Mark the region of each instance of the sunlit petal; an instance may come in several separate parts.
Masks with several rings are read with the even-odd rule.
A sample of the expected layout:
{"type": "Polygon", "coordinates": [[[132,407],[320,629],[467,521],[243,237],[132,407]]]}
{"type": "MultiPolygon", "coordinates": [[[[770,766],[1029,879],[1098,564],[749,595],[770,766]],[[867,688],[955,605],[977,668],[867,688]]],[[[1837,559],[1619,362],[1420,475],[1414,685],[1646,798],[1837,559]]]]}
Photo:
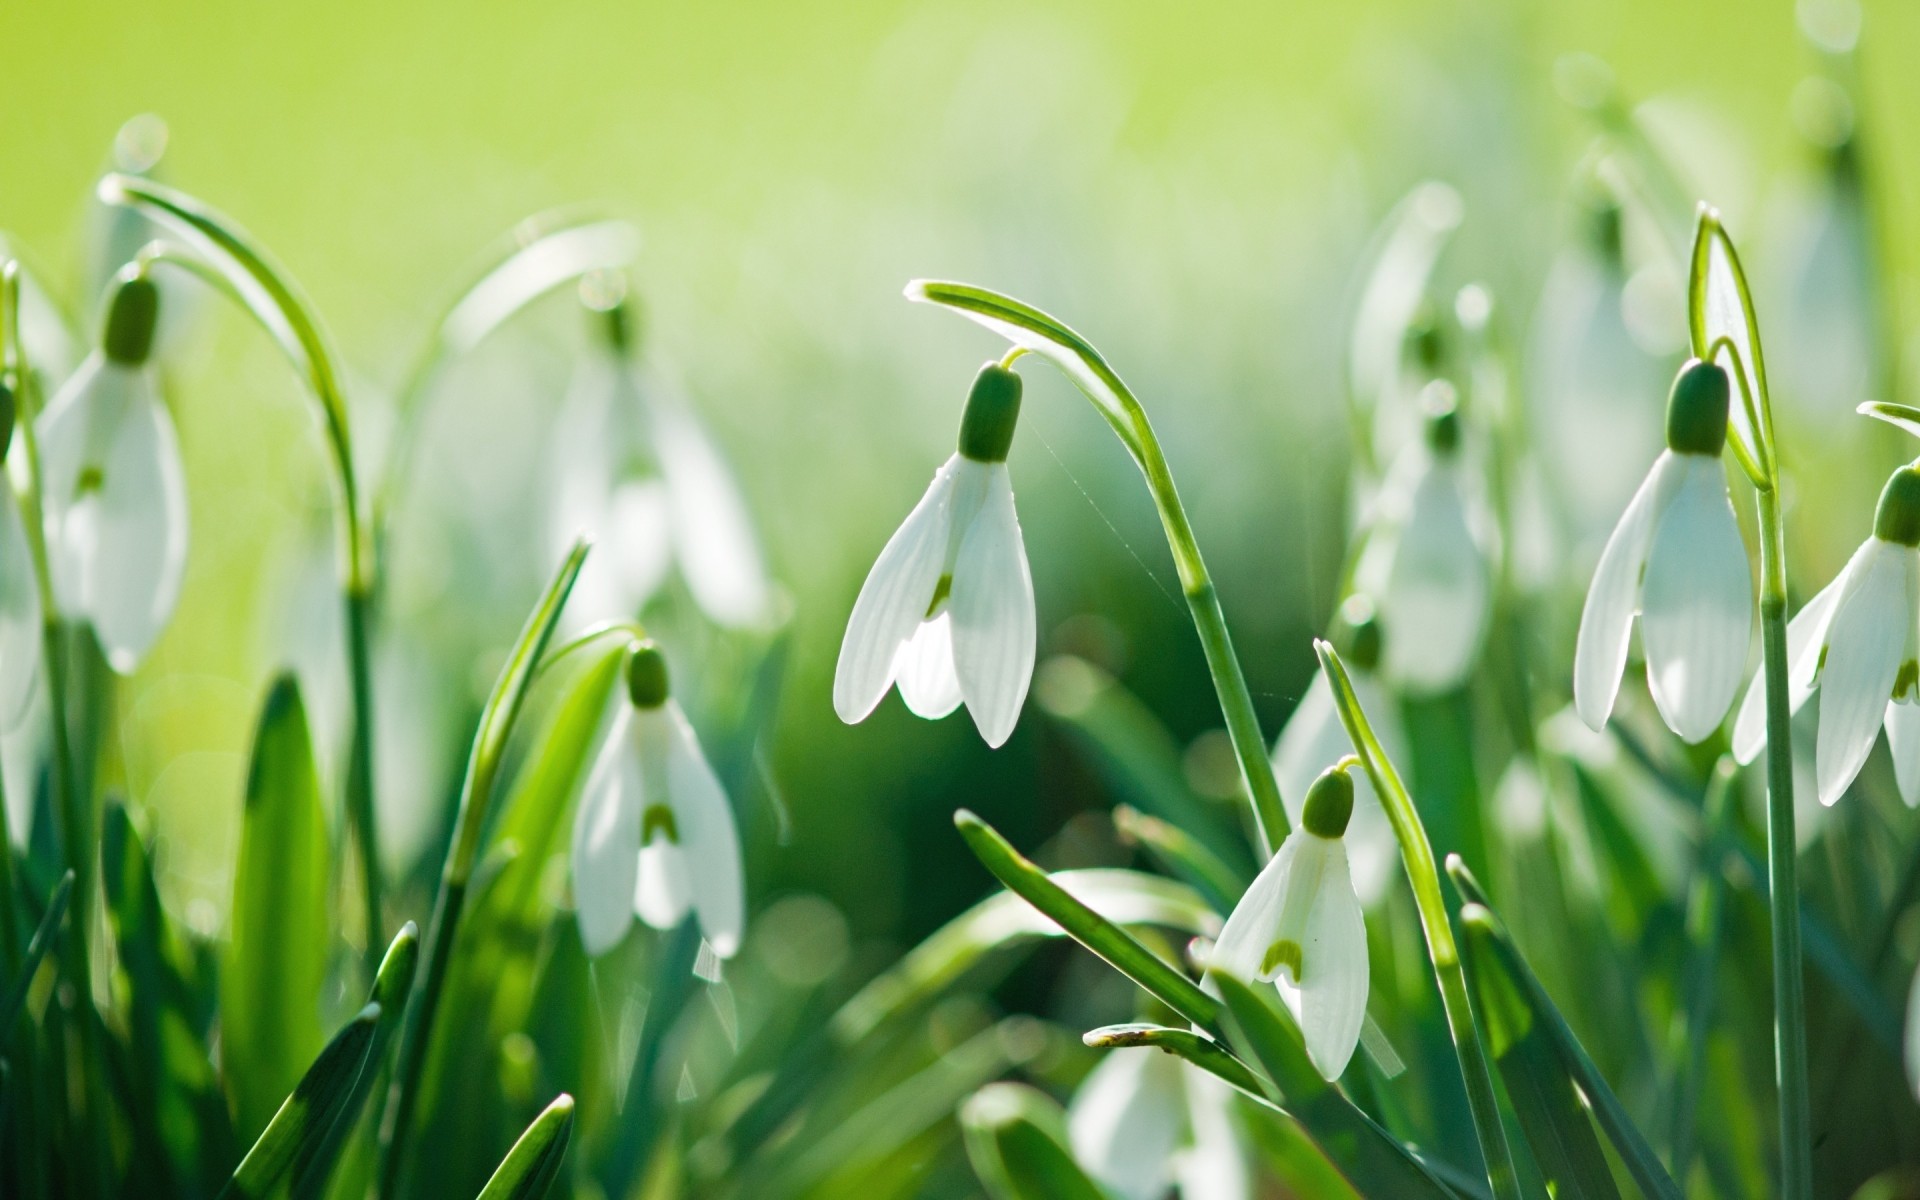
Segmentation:
{"type": "Polygon", "coordinates": [[[1889,702],[1884,717],[1884,725],[1899,792],[1908,807],[1920,807],[1920,703],[1889,702]]]}
{"type": "Polygon", "coordinates": [[[1743,681],[1752,633],[1753,600],[1751,572],[1719,458],[1680,454],[1685,476],[1655,527],[1648,549],[1642,600],[1642,634],[1648,666],[1648,682],[1656,704],[1668,726],[1686,742],[1701,742],[1719,727],[1743,681]]]}
{"type": "Polygon", "coordinates": [[[641,713],[641,719],[656,717],[670,723],[665,776],[679,835],[679,847],[685,860],[692,901],[705,938],[716,954],[725,959],[737,952],[744,929],[745,907],[742,856],[733,810],[721,784],[702,753],[694,733],[677,704],[671,701],[656,713],[641,713]]]}
{"type": "Polygon", "coordinates": [[[1173,1154],[1180,1141],[1185,1118],[1179,1058],[1150,1048],[1109,1049],[1077,1090],[1067,1112],[1069,1140],[1077,1163],[1110,1191],[1125,1200],[1155,1200],[1165,1192],[1173,1154]]]}
{"type": "Polygon", "coordinates": [[[1435,693],[1459,687],[1478,658],[1486,630],[1490,599],[1490,567],[1476,533],[1458,469],[1448,462],[1431,461],[1412,487],[1403,524],[1392,534],[1391,560],[1377,594],[1384,637],[1383,671],[1387,677],[1415,693],[1435,693]]]}
{"type": "MultiPolygon", "coordinates": [[[[1311,684],[1280,733],[1273,755],[1275,773],[1290,820],[1296,827],[1301,822],[1307,790],[1320,774],[1353,751],[1323,672],[1316,670],[1311,684]]],[[[1364,904],[1371,906],[1387,893],[1397,865],[1398,849],[1391,826],[1365,772],[1353,772],[1354,805],[1345,836],[1355,888],[1364,904]]],[[[1391,762],[1407,763],[1406,737],[1400,721],[1398,701],[1386,693],[1370,672],[1354,669],[1349,672],[1357,696],[1391,762]]]]}
{"type": "Polygon", "coordinates": [[[1036,650],[1036,619],[1033,589],[1008,473],[1003,463],[983,467],[987,474],[984,502],[963,539],[955,562],[951,605],[953,658],[962,693],[982,738],[993,748],[1004,743],[1016,725],[1031,681],[1036,650]]]}
{"type": "Polygon", "coordinates": [[[685,850],[664,837],[656,837],[638,851],[632,911],[649,927],[660,930],[672,930],[679,926],[692,906],[691,874],[685,850]]]}
{"type": "Polygon", "coordinates": [[[1818,794],[1822,804],[1832,805],[1856,777],[1870,752],[1882,722],[1908,639],[1907,625],[1916,619],[1912,606],[1913,551],[1873,539],[1871,552],[1848,574],[1848,586],[1836,605],[1829,632],[1820,678],[1820,719],[1816,747],[1818,794]]]}
{"type": "MultiPolygon", "coordinates": [[[[1840,596],[1847,575],[1844,571],[1807,602],[1789,623],[1787,633],[1790,712],[1797,712],[1812,692],[1833,609],[1840,596]]],[[[1752,762],[1764,745],[1766,738],[1766,692],[1763,664],[1755,673],[1735,721],[1732,749],[1737,761],[1743,764],[1752,762]]]]}
{"type": "Polygon", "coordinates": [[[32,699],[41,660],[42,644],[42,606],[25,527],[11,487],[0,479],[0,728],[11,729],[20,723],[32,699]]]}
{"type": "Polygon", "coordinates": [[[654,404],[655,428],[661,464],[670,490],[674,545],[683,576],[697,603],[719,624],[739,627],[763,624],[770,609],[770,588],[747,504],[726,461],[690,411],[673,396],[659,396],[654,404]]]}
{"type": "Polygon", "coordinates": [[[1339,840],[1324,843],[1327,858],[1302,947],[1302,973],[1297,989],[1282,975],[1279,988],[1297,1016],[1309,1055],[1323,1076],[1332,1081],[1343,1073],[1357,1045],[1368,993],[1368,951],[1362,909],[1352,884],[1344,846],[1339,840]]]}
{"type": "Polygon", "coordinates": [[[913,713],[927,719],[939,719],[953,712],[963,700],[955,668],[950,615],[944,610],[933,619],[923,622],[913,636],[901,646],[893,669],[902,700],[913,713]]]}
{"type": "Polygon", "coordinates": [[[843,721],[854,724],[869,715],[893,681],[893,668],[900,645],[918,629],[932,600],[944,566],[956,454],[936,474],[925,494],[887,544],[869,574],[850,615],[837,666],[834,687],[834,708],[843,721]]]}
{"type": "Polygon", "coordinates": [[[643,783],[629,728],[632,717],[624,712],[615,720],[581,795],[575,821],[571,856],[575,907],[583,945],[589,955],[601,955],[617,945],[630,925],[634,910],[643,783]]]}
{"type": "Polygon", "coordinates": [[[1656,517],[1664,511],[1684,470],[1677,455],[1664,451],[1631,501],[1604,548],[1585,601],[1577,639],[1574,669],[1575,706],[1584,723],[1596,730],[1604,727],[1611,713],[1626,662],[1632,619],[1640,607],[1641,579],[1656,517]]]}
{"type": "Polygon", "coordinates": [[[1215,943],[1208,962],[1209,969],[1223,971],[1245,981],[1261,979],[1266,954],[1273,940],[1292,867],[1305,835],[1297,833],[1285,840],[1278,851],[1256,877],[1233,910],[1215,943]]]}
{"type": "Polygon", "coordinates": [[[1180,1074],[1188,1095],[1190,1145],[1176,1157],[1175,1173],[1182,1200],[1251,1200],[1253,1189],[1247,1158],[1232,1111],[1233,1087],[1213,1074],[1194,1067],[1184,1065],[1180,1074]]]}

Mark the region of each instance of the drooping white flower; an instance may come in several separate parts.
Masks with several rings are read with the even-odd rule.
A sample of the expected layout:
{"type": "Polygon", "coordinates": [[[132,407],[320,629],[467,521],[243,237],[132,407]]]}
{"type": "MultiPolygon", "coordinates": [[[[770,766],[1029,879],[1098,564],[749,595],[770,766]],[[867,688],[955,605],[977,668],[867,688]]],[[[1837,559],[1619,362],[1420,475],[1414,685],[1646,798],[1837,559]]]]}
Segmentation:
{"type": "Polygon", "coordinates": [[[1428,413],[1426,440],[1406,447],[1398,456],[1379,495],[1373,526],[1355,573],[1356,586],[1375,600],[1383,634],[1382,673],[1395,686],[1417,695],[1450,691],[1464,683],[1484,643],[1491,608],[1493,536],[1468,473],[1461,462],[1461,430],[1450,384],[1431,384],[1423,401],[1428,413]]]}
{"type": "Polygon", "coordinates": [[[658,592],[675,567],[706,616],[724,627],[754,627],[768,621],[774,599],[747,505],[724,459],[691,410],[667,388],[644,378],[633,360],[626,302],[620,299],[603,311],[607,332],[586,351],[551,437],[553,504],[548,526],[556,545],[569,545],[584,530],[596,536],[600,550],[583,570],[570,609],[588,619],[633,616],[658,592]]]}
{"type": "Polygon", "coordinates": [[[741,943],[745,910],[741,851],[732,809],[683,712],[669,694],[665,660],[656,646],[646,641],[631,651],[626,670],[627,686],[601,752],[582,791],[573,834],[572,863],[575,904],[583,944],[589,955],[601,955],[619,943],[635,915],[656,929],[674,929],[692,909],[707,943],[722,958],[731,957],[741,943]]]}
{"type": "Polygon", "coordinates": [[[1005,460],[1017,419],[1022,389],[1017,374],[992,362],[976,377],[963,420],[957,452],[937,471],[926,493],[883,549],[862,588],[850,615],[836,670],[834,700],[837,713],[848,724],[864,720],[895,683],[910,711],[935,720],[965,703],[983,739],[994,748],[1006,742],[1016,724],[1031,681],[1036,649],[1036,621],[1032,584],[1005,460]]]}
{"type": "Polygon", "coordinates": [[[1367,943],[1363,912],[1351,878],[1343,836],[1353,809],[1354,789],[1348,773],[1349,760],[1325,772],[1308,792],[1301,821],[1252,883],[1228,919],[1209,961],[1209,969],[1225,971],[1246,980],[1274,981],[1301,1030],[1311,1060],[1323,1076],[1332,1081],[1343,1073],[1356,1047],[1364,1017],[1369,983],[1367,943]]]}
{"type": "MultiPolygon", "coordinates": [[[[1901,795],[1910,806],[1920,805],[1920,548],[1920,468],[1910,465],[1895,471],[1883,490],[1871,533],[1836,579],[1810,600],[1787,626],[1789,709],[1796,712],[1818,688],[1820,699],[1815,755],[1817,795],[1824,806],[1833,804],[1859,774],[1884,724],[1901,795]]],[[[1736,721],[1733,749],[1740,762],[1751,762],[1765,743],[1766,686],[1763,671],[1756,673],[1736,721]]]]}
{"type": "MultiPolygon", "coordinates": [[[[1272,754],[1273,767],[1290,820],[1297,826],[1302,820],[1307,792],[1321,772],[1350,753],[1352,744],[1341,721],[1328,680],[1317,668],[1310,685],[1280,732],[1272,754]]],[[[1367,712],[1390,761],[1408,762],[1408,746],[1397,703],[1385,690],[1374,673],[1381,650],[1380,631],[1367,598],[1356,594],[1343,603],[1335,633],[1360,707],[1367,712]]],[[[1345,836],[1354,886],[1364,905],[1371,907],[1388,893],[1398,861],[1398,844],[1370,781],[1364,775],[1352,781],[1355,793],[1352,817],[1345,836]]]]}
{"type": "Polygon", "coordinates": [[[1067,1112],[1068,1138],[1076,1161],[1092,1177],[1121,1200],[1158,1200],[1175,1184],[1183,1200],[1243,1200],[1251,1194],[1245,1151],[1231,1121],[1229,1085],[1171,1054],[1145,1047],[1110,1049],[1076,1091],[1067,1112]]]}
{"type": "Polygon", "coordinates": [[[1721,455],[1727,439],[1729,384],[1722,368],[1695,360],[1683,367],[1669,396],[1667,445],[1626,510],[1603,551],[1582,611],[1574,668],[1575,705],[1582,719],[1597,731],[1608,721],[1624,669],[1633,619],[1639,614],[1650,692],[1667,726],[1687,742],[1700,742],[1716,731],[1731,705],[1744,673],[1752,630],[1753,591],[1749,562],[1729,496],[1721,455]]]}
{"type": "Polygon", "coordinates": [[[159,308],[155,284],[130,268],[118,277],[110,296],[102,346],[83,362],[39,418],[49,551],[56,600],[67,615],[89,621],[114,670],[127,674],[140,662],[170,618],[179,597],[187,552],[188,516],[182,460],[172,419],[160,397],[148,362],[159,308]]]}
{"type": "MultiPolygon", "coordinates": [[[[43,608],[26,529],[12,486],[0,476],[0,730],[17,727],[31,704],[42,656],[43,608]]],[[[16,411],[13,395],[0,385],[0,466],[12,443],[16,411]]]]}

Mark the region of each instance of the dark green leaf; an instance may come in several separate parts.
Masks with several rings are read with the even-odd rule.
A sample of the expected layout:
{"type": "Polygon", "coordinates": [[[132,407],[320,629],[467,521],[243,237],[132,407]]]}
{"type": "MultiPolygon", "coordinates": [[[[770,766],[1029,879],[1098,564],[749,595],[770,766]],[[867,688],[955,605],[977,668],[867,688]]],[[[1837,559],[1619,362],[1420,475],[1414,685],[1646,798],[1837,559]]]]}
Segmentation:
{"type": "Polygon", "coordinates": [[[1105,1200],[1106,1193],[1081,1170],[1067,1148],[1063,1117],[1057,1105],[1042,1093],[1022,1085],[997,1082],[976,1092],[961,1108],[960,1119],[968,1155],[983,1186],[998,1200],[1105,1200]]]}
{"type": "Polygon", "coordinates": [[[480,1193],[479,1200],[539,1200],[547,1194],[558,1174],[569,1142],[574,1113],[574,1100],[563,1092],[538,1116],[520,1137],[480,1193]]]}
{"type": "Polygon", "coordinates": [[[18,975],[9,986],[5,1000],[0,1002],[0,1045],[6,1041],[23,1006],[33,977],[59,933],[74,881],[74,872],[69,869],[62,876],[49,897],[45,912],[26,949],[18,975]]]}
{"type": "Polygon", "coordinates": [[[222,1197],[263,1197],[278,1184],[297,1159],[306,1158],[307,1170],[324,1170],[327,1164],[308,1157],[311,1148],[325,1142],[335,1122],[352,1117],[346,1110],[357,1091],[355,1084],[367,1066],[382,1010],[379,1004],[369,1004],[328,1043],[248,1152],[221,1193],[222,1197]]]}

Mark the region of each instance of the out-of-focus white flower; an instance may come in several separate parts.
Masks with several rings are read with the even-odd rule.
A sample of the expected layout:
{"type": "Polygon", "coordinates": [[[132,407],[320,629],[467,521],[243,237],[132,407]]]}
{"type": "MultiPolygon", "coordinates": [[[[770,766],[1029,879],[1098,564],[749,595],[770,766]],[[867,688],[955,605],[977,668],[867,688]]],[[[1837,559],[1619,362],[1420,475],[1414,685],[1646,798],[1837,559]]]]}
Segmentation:
{"type": "Polygon", "coordinates": [[[1325,772],[1307,793],[1302,819],[1248,889],[1228,919],[1207,965],[1247,980],[1274,981],[1301,1030],[1311,1060],[1324,1077],[1336,1080],[1344,1071],[1356,1047],[1364,1017],[1369,983],[1367,943],[1363,912],[1351,878],[1343,836],[1353,809],[1354,789],[1348,773],[1349,760],[1325,772]]]}
{"type": "Polygon", "coordinates": [[[834,689],[835,710],[848,724],[864,720],[896,682],[906,706],[923,718],[938,719],[965,703],[983,739],[994,748],[1006,742],[1016,724],[1031,681],[1036,648],[1036,620],[1032,584],[1005,460],[1017,420],[1022,388],[1017,373],[990,362],[975,379],[962,424],[957,452],[939,469],[925,494],[883,549],[862,588],[850,615],[837,666],[834,689]]]}
{"type": "MultiPolygon", "coordinates": [[[[26,528],[13,488],[4,477],[0,477],[0,729],[17,728],[31,704],[42,657],[43,609],[26,528]]],[[[0,465],[11,446],[17,410],[12,394],[0,386],[0,465]]]]}
{"type": "Polygon", "coordinates": [[[773,608],[772,593],[748,508],[724,459],[687,405],[661,385],[645,382],[631,356],[626,304],[619,300],[603,313],[609,332],[586,351],[552,435],[553,504],[548,530],[557,545],[569,545],[583,530],[595,536],[599,549],[582,573],[569,609],[588,620],[635,615],[658,591],[676,565],[695,601],[714,622],[734,628],[765,624],[773,608]]]}
{"type": "Polygon", "coordinates": [[[182,462],[173,422],[158,393],[149,362],[160,296],[152,282],[131,269],[117,277],[110,294],[102,346],[85,360],[39,418],[50,561],[57,602],[66,614],[90,621],[112,668],[124,674],[138,665],[172,614],[179,596],[187,552],[188,514],[182,462]]]}
{"type": "MultiPolygon", "coordinates": [[[[1279,734],[1271,759],[1290,820],[1297,826],[1302,820],[1307,792],[1320,773],[1353,751],[1325,674],[1317,669],[1310,685],[1279,734]]],[[[1380,631],[1367,598],[1356,594],[1343,603],[1334,634],[1361,708],[1368,713],[1389,760],[1408,762],[1408,746],[1397,701],[1386,692],[1374,673],[1381,651],[1380,631]]],[[[1364,905],[1371,907],[1388,893],[1398,859],[1398,846],[1390,824],[1370,781],[1364,775],[1354,780],[1354,809],[1345,835],[1354,887],[1364,905]]]]}
{"type": "Polygon", "coordinates": [[[1639,614],[1651,694],[1667,726],[1689,743],[1702,741],[1719,727],[1741,683],[1751,638],[1753,601],[1751,570],[1728,492],[1721,455],[1727,439],[1729,385],[1722,368],[1695,360],[1684,365],[1674,384],[1668,407],[1667,445],[1618,523],[1601,556],[1582,612],[1574,669],[1575,708],[1587,725],[1600,730],[1609,718],[1625,666],[1632,623],[1639,614]]]}
{"type": "Polygon", "coordinates": [[[603,748],[582,791],[573,834],[572,863],[575,903],[583,945],[590,955],[601,955],[619,943],[635,915],[656,929],[674,929],[692,909],[708,945],[721,958],[731,957],[741,943],[745,909],[741,851],[732,809],[685,716],[670,696],[665,658],[650,641],[630,651],[624,691],[603,748]]]}
{"type": "MultiPolygon", "coordinates": [[[[1871,533],[1836,579],[1810,600],[1787,626],[1789,708],[1796,712],[1818,687],[1820,698],[1815,757],[1817,794],[1823,806],[1833,804],[1857,776],[1884,724],[1901,795],[1910,806],[1920,805],[1920,548],[1920,468],[1910,465],[1894,472],[1883,490],[1871,533]]],[[[1766,741],[1764,671],[1756,673],[1736,721],[1733,749],[1740,762],[1752,761],[1766,741]]]]}
{"type": "Polygon", "coordinates": [[[1067,1110],[1068,1138],[1076,1160],[1096,1181],[1121,1200],[1159,1200],[1173,1184],[1185,1200],[1244,1200],[1252,1194],[1245,1153],[1230,1112],[1231,1090],[1224,1082],[1170,1054],[1147,1047],[1110,1049],[1082,1082],[1067,1110]]]}
{"type": "Polygon", "coordinates": [[[1482,650],[1490,614],[1494,536],[1474,483],[1462,463],[1461,430],[1450,384],[1435,382],[1423,398],[1428,414],[1426,441],[1406,447],[1394,463],[1378,498],[1372,527],[1355,574],[1356,587],[1375,601],[1383,637],[1382,674],[1394,686],[1416,695],[1446,692],[1463,684],[1482,650]]]}

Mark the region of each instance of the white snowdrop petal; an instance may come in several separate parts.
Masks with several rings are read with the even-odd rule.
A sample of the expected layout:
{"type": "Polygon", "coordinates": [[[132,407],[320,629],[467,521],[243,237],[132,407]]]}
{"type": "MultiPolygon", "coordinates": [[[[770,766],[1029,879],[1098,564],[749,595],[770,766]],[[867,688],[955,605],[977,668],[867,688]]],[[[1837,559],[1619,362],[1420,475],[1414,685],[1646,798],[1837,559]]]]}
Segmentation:
{"type": "MultiPolygon", "coordinates": [[[[595,552],[589,555],[569,606],[595,618],[631,618],[653,598],[665,582],[672,564],[667,487],[658,478],[628,481],[615,487],[607,499],[604,514],[593,524],[575,527],[591,531],[595,538],[595,552]],[[607,606],[596,610],[582,605],[580,585],[588,583],[597,557],[606,580],[607,606]]],[[[573,535],[569,534],[564,545],[571,545],[573,535]]]]}
{"type": "Polygon", "coordinates": [[[1451,690],[1462,684],[1478,657],[1485,634],[1490,602],[1489,566],[1475,533],[1457,469],[1429,459],[1413,485],[1407,504],[1405,522],[1394,535],[1393,550],[1378,600],[1384,636],[1384,672],[1412,692],[1429,694],[1451,690]]]}
{"type": "Polygon", "coordinates": [[[581,795],[574,825],[571,858],[575,907],[583,945],[590,956],[602,955],[617,945],[630,925],[634,909],[643,785],[639,765],[629,733],[630,715],[624,712],[616,718],[581,795]]]}
{"type": "Polygon", "coordinates": [[[955,671],[950,615],[943,611],[933,619],[922,623],[911,638],[901,645],[893,668],[897,686],[903,701],[912,712],[926,719],[940,719],[954,711],[962,701],[959,679],[955,671]]]}
{"type": "Polygon", "coordinates": [[[729,958],[738,950],[744,930],[745,906],[742,854],[733,809],[718,779],[702,753],[693,730],[676,703],[670,701],[655,715],[671,723],[665,775],[691,889],[691,899],[707,942],[721,958],[729,958]]]}
{"type": "MultiPolygon", "coordinates": [[[[1830,619],[1846,578],[1845,570],[1805,604],[1788,624],[1787,643],[1790,712],[1797,712],[1812,692],[1830,619]]],[[[1743,764],[1751,763],[1766,742],[1766,693],[1763,663],[1756,670],[1736,718],[1731,748],[1737,761],[1743,764]]]]}
{"type": "MultiPolygon", "coordinates": [[[[1323,672],[1316,670],[1313,680],[1279,735],[1272,758],[1275,774],[1292,825],[1301,824],[1306,792],[1318,775],[1353,751],[1323,672]]],[[[1398,860],[1398,847],[1390,824],[1366,773],[1352,772],[1354,807],[1345,836],[1356,890],[1367,907],[1376,903],[1388,892],[1398,860]]],[[[1354,669],[1349,672],[1356,695],[1391,761],[1407,763],[1405,734],[1400,721],[1398,702],[1384,690],[1370,672],[1354,669]]]]}
{"type": "Polygon", "coordinates": [[[1299,1014],[1302,1033],[1311,1058],[1324,1077],[1332,1081],[1343,1073],[1357,1045],[1368,993],[1368,953],[1363,913],[1352,883],[1344,845],[1338,840],[1329,843],[1319,894],[1308,921],[1299,992],[1299,1014]]]}
{"type": "Polygon", "coordinates": [[[648,926],[658,930],[673,930],[682,923],[692,905],[692,887],[686,852],[663,836],[657,836],[638,851],[632,911],[648,926]]]}
{"type": "Polygon", "coordinates": [[[1889,702],[1884,717],[1884,725],[1899,792],[1909,807],[1920,807],[1920,704],[1896,702],[1889,702]]]}
{"type": "Polygon", "coordinates": [[[1626,662],[1633,617],[1640,608],[1641,578],[1655,521],[1668,504],[1684,470],[1676,455],[1663,451],[1625,511],[1602,552],[1584,604],[1578,632],[1574,668],[1575,709],[1586,724],[1596,730],[1604,728],[1612,710],[1626,662]]]}
{"type": "Polygon", "coordinates": [[[748,507],[728,464],[690,411],[673,396],[661,396],[655,404],[655,428],[661,462],[670,491],[675,550],[688,588],[704,611],[720,625],[748,628],[764,622],[771,607],[771,590],[748,507]]]}
{"type": "Polygon", "coordinates": [[[1848,575],[1848,585],[1833,614],[1820,678],[1820,716],[1816,747],[1816,771],[1819,800],[1831,806],[1853,781],[1868,757],[1883,719],[1908,638],[1906,624],[1915,620],[1910,589],[1909,551],[1875,540],[1871,553],[1848,575]]]}
{"type": "Polygon", "coordinates": [[[0,730],[18,727],[31,702],[41,661],[43,611],[25,527],[11,487],[0,481],[0,730]]]}
{"type": "Polygon", "coordinates": [[[963,697],[983,739],[993,748],[1005,743],[1017,723],[1032,677],[1036,648],[1036,616],[1032,584],[1006,465],[993,464],[982,467],[987,473],[984,501],[962,541],[953,570],[953,588],[950,606],[954,664],[963,697]]]}
{"type": "Polygon", "coordinates": [[[37,420],[43,478],[50,569],[56,602],[63,612],[85,615],[86,574],[98,563],[97,522],[78,508],[91,508],[96,494],[81,491],[80,482],[89,465],[103,466],[111,436],[129,402],[132,373],[111,367],[98,352],[89,356],[59,390],[37,420]]]}
{"type": "Polygon", "coordinates": [[[1175,1158],[1175,1177],[1183,1200],[1252,1200],[1254,1192],[1248,1165],[1248,1152],[1242,1144],[1232,1111],[1233,1088],[1212,1073],[1182,1064],[1181,1077],[1187,1089],[1189,1116],[1190,1146],[1175,1158]]]}
{"type": "Polygon", "coordinates": [[[123,674],[134,670],[170,619],[179,598],[187,556],[188,510],[182,459],[172,420],[144,372],[129,372],[134,382],[121,420],[106,451],[103,480],[95,507],[97,563],[88,570],[87,613],[112,667],[123,674]]]}
{"type": "Polygon", "coordinates": [[[1293,863],[1305,835],[1297,833],[1285,839],[1274,856],[1258,874],[1229,916],[1213,948],[1208,964],[1208,969],[1222,971],[1249,983],[1260,978],[1266,953],[1273,940],[1293,863]]]}
{"type": "Polygon", "coordinates": [[[1719,727],[1743,681],[1752,632],[1753,600],[1751,572],[1719,458],[1683,454],[1684,476],[1669,505],[1655,525],[1649,546],[1642,595],[1642,630],[1650,689],[1664,720],[1675,733],[1692,744],[1704,740],[1719,727]]]}
{"type": "Polygon", "coordinates": [[[927,491],[881,552],[865,582],[850,614],[837,665],[834,686],[835,709],[843,721],[856,724],[870,714],[893,682],[893,668],[899,646],[914,633],[924,619],[942,573],[946,553],[956,454],[937,472],[927,491]]]}
{"type": "Polygon", "coordinates": [[[1157,1200],[1165,1191],[1172,1158],[1185,1122],[1179,1058],[1150,1048],[1110,1049],[1078,1088],[1067,1112],[1068,1139],[1077,1163],[1113,1194],[1128,1200],[1157,1200]]]}

